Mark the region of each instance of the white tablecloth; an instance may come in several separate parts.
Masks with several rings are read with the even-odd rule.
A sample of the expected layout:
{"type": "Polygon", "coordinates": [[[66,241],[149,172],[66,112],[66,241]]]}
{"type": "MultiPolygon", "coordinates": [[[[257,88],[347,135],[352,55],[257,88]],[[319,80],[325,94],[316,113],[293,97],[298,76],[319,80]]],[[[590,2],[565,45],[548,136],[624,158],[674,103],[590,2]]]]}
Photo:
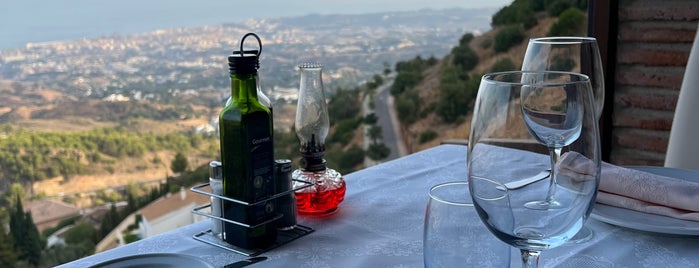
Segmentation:
{"type": "MultiPolygon", "coordinates": [[[[269,259],[250,267],[423,267],[422,242],[423,223],[428,190],[433,185],[449,181],[466,180],[465,146],[455,145],[441,145],[430,149],[346,175],[347,189],[346,198],[336,213],[323,218],[299,217],[299,223],[314,228],[315,232],[265,254],[269,259]]],[[[543,252],[539,267],[699,267],[699,237],[677,236],[643,232],[617,227],[591,219],[585,224],[595,232],[592,240],[581,244],[568,244],[543,252]]],[[[187,254],[199,257],[218,267],[247,257],[195,241],[192,235],[210,228],[210,221],[204,221],[66,264],[62,267],[87,267],[110,259],[137,254],[166,252],[187,254]]],[[[520,267],[517,251],[512,251],[512,267],[520,267]]],[[[475,246],[483,241],[474,241],[475,246]]]]}

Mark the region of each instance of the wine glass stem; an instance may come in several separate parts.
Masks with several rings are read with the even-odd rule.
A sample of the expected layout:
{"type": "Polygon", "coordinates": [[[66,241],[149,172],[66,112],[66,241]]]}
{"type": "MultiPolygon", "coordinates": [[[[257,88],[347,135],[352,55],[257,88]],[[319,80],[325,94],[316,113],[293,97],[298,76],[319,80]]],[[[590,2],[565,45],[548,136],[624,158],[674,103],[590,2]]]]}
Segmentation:
{"type": "Polygon", "coordinates": [[[550,183],[548,193],[546,200],[547,203],[551,203],[555,202],[554,198],[556,186],[556,178],[557,166],[556,166],[560,157],[562,149],[561,147],[555,147],[553,148],[549,148],[550,154],[551,165],[550,178],[550,183]]]}
{"type": "Polygon", "coordinates": [[[521,267],[526,268],[534,268],[538,267],[538,263],[540,254],[540,251],[536,251],[530,250],[520,249],[523,266],[521,267]]]}

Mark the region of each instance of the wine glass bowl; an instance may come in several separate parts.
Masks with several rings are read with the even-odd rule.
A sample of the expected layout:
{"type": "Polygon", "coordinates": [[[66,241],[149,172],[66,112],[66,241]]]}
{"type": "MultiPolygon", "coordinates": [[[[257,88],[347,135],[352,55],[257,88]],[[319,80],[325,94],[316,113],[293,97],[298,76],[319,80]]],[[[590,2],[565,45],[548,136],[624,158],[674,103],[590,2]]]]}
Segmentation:
{"type": "Polygon", "coordinates": [[[469,185],[475,208],[482,221],[497,238],[521,250],[525,266],[535,265],[541,251],[561,245],[573,237],[582,227],[590,212],[596,196],[600,171],[600,153],[596,114],[589,79],[584,75],[565,72],[550,72],[515,71],[489,74],[482,78],[474,109],[467,156],[469,185]],[[553,166],[552,176],[546,180],[539,180],[517,188],[506,188],[506,184],[525,179],[537,174],[553,166]],[[547,150],[550,154],[540,153],[547,150]]]}
{"type": "Polygon", "coordinates": [[[522,92],[522,103],[521,105],[525,122],[529,130],[539,142],[551,148],[560,148],[568,145],[579,137],[581,129],[581,123],[583,110],[581,105],[576,101],[574,96],[569,97],[564,88],[558,87],[545,88],[541,87],[523,87],[522,92]]]}
{"type": "Polygon", "coordinates": [[[598,119],[601,115],[604,105],[605,94],[604,75],[601,58],[598,45],[596,39],[592,37],[543,37],[530,39],[524,57],[521,70],[526,71],[559,71],[580,73],[588,76],[592,87],[596,114],[598,119]]]}

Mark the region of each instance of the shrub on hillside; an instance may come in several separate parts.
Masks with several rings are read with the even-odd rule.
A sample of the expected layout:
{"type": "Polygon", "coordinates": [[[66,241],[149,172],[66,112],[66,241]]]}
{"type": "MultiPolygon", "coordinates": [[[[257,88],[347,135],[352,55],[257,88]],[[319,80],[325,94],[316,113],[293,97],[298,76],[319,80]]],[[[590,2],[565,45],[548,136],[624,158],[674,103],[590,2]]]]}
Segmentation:
{"type": "Polygon", "coordinates": [[[338,170],[345,171],[342,173],[347,173],[350,171],[354,170],[357,166],[362,164],[364,160],[365,156],[365,151],[357,145],[353,145],[351,148],[344,152],[338,154],[338,159],[337,164],[338,170]]]}
{"type": "Polygon", "coordinates": [[[588,0],[546,0],[544,4],[546,10],[549,15],[553,17],[557,17],[561,15],[566,10],[570,8],[576,8],[582,11],[586,11],[588,4],[588,0]]]}
{"type": "Polygon", "coordinates": [[[461,37],[459,42],[459,46],[468,46],[469,43],[474,39],[474,35],[472,33],[469,33],[465,34],[461,37]]]}
{"type": "Polygon", "coordinates": [[[423,78],[421,69],[420,71],[404,71],[398,72],[390,91],[392,95],[396,96],[402,93],[418,84],[423,78]]]}
{"type": "Polygon", "coordinates": [[[391,151],[390,150],[385,144],[381,143],[371,143],[366,153],[367,156],[373,160],[377,161],[385,158],[389,156],[391,151]]]}
{"type": "Polygon", "coordinates": [[[354,136],[354,130],[359,126],[362,121],[362,117],[352,118],[344,119],[340,121],[335,124],[335,128],[331,135],[329,139],[330,142],[334,142],[342,144],[343,146],[349,143],[354,136]]]}
{"type": "Polygon", "coordinates": [[[567,8],[559,17],[557,22],[552,25],[549,31],[548,36],[576,36],[583,35],[586,28],[586,17],[584,13],[576,8],[567,8]]]}
{"type": "Polygon", "coordinates": [[[491,66],[490,72],[496,72],[509,71],[516,70],[517,68],[510,58],[502,58],[497,61],[491,66]]]}
{"type": "Polygon", "coordinates": [[[522,26],[523,24],[524,29],[528,30],[532,28],[537,25],[538,25],[538,21],[534,15],[532,13],[532,15],[526,18],[522,21],[522,26]]]}
{"type": "Polygon", "coordinates": [[[471,103],[474,97],[473,93],[478,91],[471,88],[468,88],[467,83],[462,80],[452,84],[442,84],[441,93],[439,101],[437,105],[437,113],[444,122],[449,123],[453,123],[457,122],[465,115],[469,112],[471,103]]]}
{"type": "Polygon", "coordinates": [[[328,103],[328,111],[330,118],[330,123],[334,124],[345,119],[349,119],[358,116],[360,111],[359,107],[361,106],[359,99],[358,90],[349,90],[339,89],[336,93],[330,100],[328,103]]]}
{"type": "Polygon", "coordinates": [[[453,58],[452,59],[452,64],[461,66],[463,70],[468,71],[473,69],[478,64],[479,60],[478,56],[475,51],[474,51],[467,45],[461,45],[453,48],[452,51],[453,58]]]}
{"type": "Polygon", "coordinates": [[[516,0],[508,6],[504,7],[495,14],[492,18],[491,25],[496,26],[516,24],[521,24],[528,29],[536,25],[535,12],[543,10],[544,6],[543,0],[516,0]]]}
{"type": "Polygon", "coordinates": [[[511,25],[505,27],[498,32],[495,37],[494,44],[493,49],[494,47],[495,52],[504,52],[508,50],[512,47],[520,43],[524,40],[524,33],[521,27],[517,25],[511,25]]]}
{"type": "Polygon", "coordinates": [[[435,131],[431,130],[425,130],[425,131],[421,133],[419,139],[419,143],[422,144],[429,141],[433,140],[437,137],[437,133],[435,131]]]}
{"type": "Polygon", "coordinates": [[[397,114],[399,119],[401,123],[406,124],[410,124],[416,121],[419,114],[420,106],[420,99],[417,93],[411,92],[406,92],[406,94],[402,94],[396,98],[395,103],[397,114]]]}

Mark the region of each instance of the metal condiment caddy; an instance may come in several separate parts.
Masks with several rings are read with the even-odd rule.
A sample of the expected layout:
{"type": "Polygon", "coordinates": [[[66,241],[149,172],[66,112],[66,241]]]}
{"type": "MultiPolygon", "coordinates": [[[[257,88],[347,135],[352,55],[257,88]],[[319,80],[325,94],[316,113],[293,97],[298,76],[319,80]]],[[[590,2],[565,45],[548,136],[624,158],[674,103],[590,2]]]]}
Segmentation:
{"type": "MultiPolygon", "coordinates": [[[[259,249],[248,249],[235,246],[225,242],[220,236],[214,234],[211,229],[206,230],[193,235],[193,238],[198,241],[224,249],[247,256],[255,256],[288,243],[313,232],[312,228],[298,224],[291,228],[277,229],[277,241],[268,247],[259,249]]],[[[212,193],[202,189],[210,185],[210,183],[206,183],[194,186],[190,190],[196,193],[218,198],[223,202],[231,202],[247,206],[253,206],[265,203],[272,200],[287,196],[296,191],[313,186],[313,183],[302,180],[294,179],[293,181],[298,182],[302,185],[289,190],[278,193],[268,198],[252,203],[247,202],[212,193]]],[[[280,219],[285,215],[279,214],[267,221],[254,225],[246,224],[248,223],[234,221],[213,215],[202,210],[212,207],[211,203],[192,208],[192,214],[200,215],[215,220],[223,221],[248,228],[254,228],[280,219]]]]}

